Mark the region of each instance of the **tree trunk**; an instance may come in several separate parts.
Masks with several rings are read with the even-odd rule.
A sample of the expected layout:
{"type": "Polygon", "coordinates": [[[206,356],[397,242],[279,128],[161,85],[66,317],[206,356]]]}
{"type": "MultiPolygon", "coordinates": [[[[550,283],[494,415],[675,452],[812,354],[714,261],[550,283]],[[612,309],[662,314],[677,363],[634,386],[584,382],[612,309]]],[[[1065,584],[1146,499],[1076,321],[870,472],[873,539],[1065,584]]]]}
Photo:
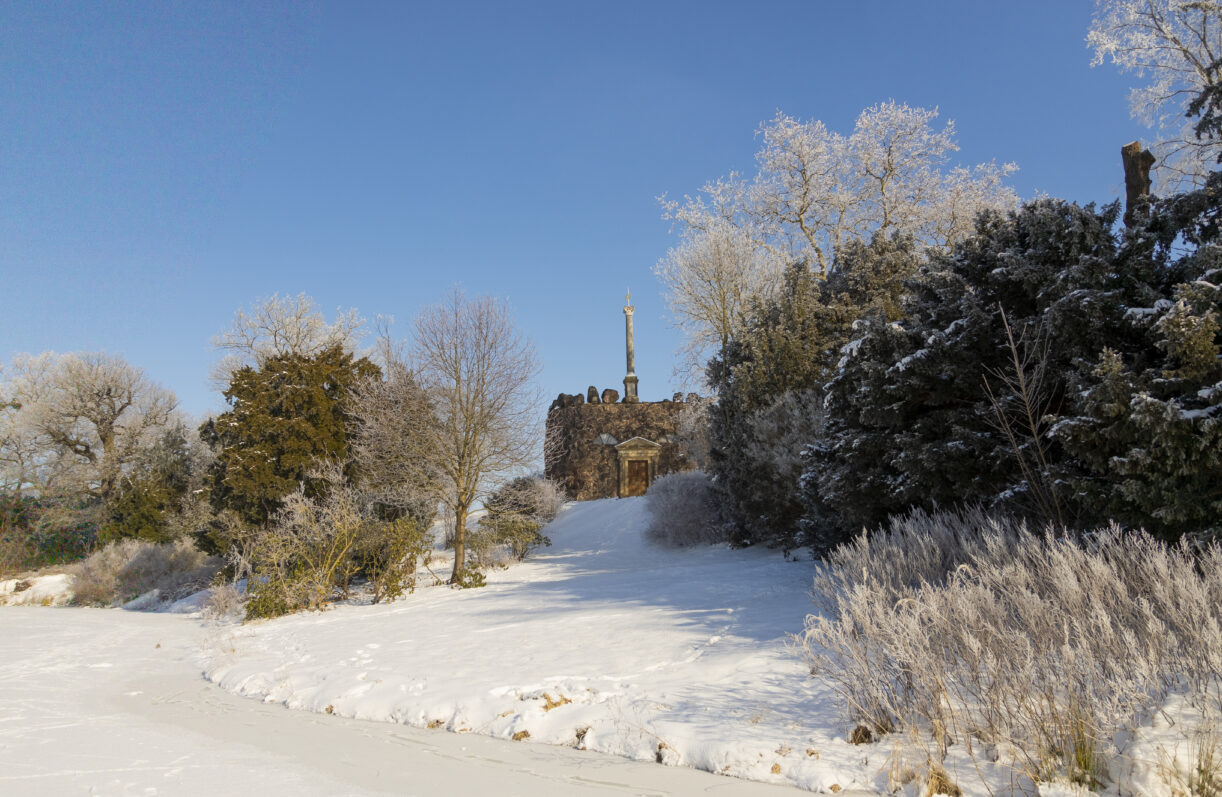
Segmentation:
{"type": "Polygon", "coordinates": [[[1140,142],[1135,141],[1122,146],[1121,153],[1125,175],[1126,195],[1126,206],[1124,221],[1126,227],[1132,227],[1139,214],[1144,215],[1148,207],[1151,185],[1150,171],[1156,160],[1150,151],[1142,149],[1140,142]]]}
{"type": "Polygon", "coordinates": [[[465,565],[465,525],[467,514],[467,508],[463,507],[455,510],[454,565],[450,581],[452,585],[461,583],[465,565]]]}

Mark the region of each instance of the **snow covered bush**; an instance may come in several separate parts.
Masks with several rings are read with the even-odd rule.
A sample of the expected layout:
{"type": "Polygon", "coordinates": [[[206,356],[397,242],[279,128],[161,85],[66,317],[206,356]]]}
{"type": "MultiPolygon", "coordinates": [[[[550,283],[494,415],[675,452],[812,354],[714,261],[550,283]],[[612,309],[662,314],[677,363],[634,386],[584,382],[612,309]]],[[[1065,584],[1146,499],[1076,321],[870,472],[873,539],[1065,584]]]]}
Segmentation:
{"type": "Polygon", "coordinates": [[[849,720],[883,733],[904,731],[922,740],[932,760],[941,761],[955,744],[976,760],[1003,758],[1021,775],[1040,782],[1060,776],[1090,787],[1106,782],[1134,729],[1173,695],[1184,697],[1202,723],[1222,718],[1222,550],[1217,543],[1194,552],[1186,543],[1170,548],[1143,532],[1125,533],[1112,525],[1073,539],[1033,533],[1014,521],[992,520],[975,511],[956,514],[914,514],[834,551],[816,579],[814,591],[822,613],[809,616],[801,643],[813,673],[829,678],[839,693],[849,720]]]}
{"type": "Polygon", "coordinates": [[[650,517],[645,533],[648,539],[665,546],[680,547],[720,543],[727,540],[726,527],[719,511],[722,499],[717,488],[708,475],[699,470],[669,474],[654,480],[645,497],[645,505],[650,517]]]}
{"type": "Polygon", "coordinates": [[[110,544],[92,554],[79,565],[73,584],[73,603],[79,605],[108,606],[125,603],[156,590],[160,600],[171,600],[206,587],[221,569],[222,560],[199,551],[190,541],[183,539],[170,543],[159,544],[133,539],[125,539],[110,544]]]}

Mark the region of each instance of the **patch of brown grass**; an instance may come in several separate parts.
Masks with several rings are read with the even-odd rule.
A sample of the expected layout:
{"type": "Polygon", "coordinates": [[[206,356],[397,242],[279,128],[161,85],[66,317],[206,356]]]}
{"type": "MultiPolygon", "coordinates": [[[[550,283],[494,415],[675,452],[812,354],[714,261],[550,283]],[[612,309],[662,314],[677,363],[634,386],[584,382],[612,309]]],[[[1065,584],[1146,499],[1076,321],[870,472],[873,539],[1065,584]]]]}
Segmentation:
{"type": "Polygon", "coordinates": [[[570,704],[572,701],[568,698],[562,695],[558,699],[554,699],[547,693],[543,693],[544,705],[544,711],[550,711],[563,705],[570,704]]]}

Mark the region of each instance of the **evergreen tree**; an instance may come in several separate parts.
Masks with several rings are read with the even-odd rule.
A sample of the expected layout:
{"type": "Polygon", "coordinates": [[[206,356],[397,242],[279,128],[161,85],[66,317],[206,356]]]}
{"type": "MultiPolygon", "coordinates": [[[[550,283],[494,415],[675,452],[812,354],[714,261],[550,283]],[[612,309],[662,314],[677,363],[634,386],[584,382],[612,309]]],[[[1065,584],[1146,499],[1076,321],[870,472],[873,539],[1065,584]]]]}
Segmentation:
{"type": "MultiPolygon", "coordinates": [[[[859,327],[859,336],[845,347],[839,371],[828,386],[826,435],[809,449],[810,466],[803,478],[809,528],[818,548],[833,545],[847,534],[915,506],[927,508],[971,502],[1031,513],[1029,485],[1025,485],[1018,457],[987,394],[986,383],[1013,370],[1013,355],[1003,313],[1018,340],[1048,340],[1044,405],[1055,412],[1066,403],[1065,377],[1075,357],[1085,352],[1094,357],[1119,331],[1128,293],[1145,296],[1143,280],[1126,281],[1114,274],[1116,205],[1098,211],[1055,200],[1040,200],[1011,213],[982,213],[975,234],[949,254],[934,255],[909,284],[911,292],[899,323],[872,316],[859,327]]],[[[1055,449],[1049,452],[1052,482],[1060,478],[1063,456],[1055,449]]],[[[1001,396],[1002,408],[1020,397],[1001,396]]]]}
{"type": "Polygon", "coordinates": [[[741,546],[761,542],[791,549],[804,545],[798,524],[803,512],[797,485],[802,471],[801,450],[822,431],[822,387],[837,366],[840,348],[852,337],[854,325],[862,318],[894,319],[899,311],[904,281],[914,273],[920,261],[911,237],[876,235],[870,243],[853,241],[838,251],[833,271],[823,281],[803,263],[788,268],[782,286],[772,300],[755,303],[740,332],[710,364],[709,376],[718,396],[712,415],[712,470],[727,494],[733,527],[732,541],[741,546]]]}
{"type": "Polygon", "coordinates": [[[1222,176],[1215,172],[1205,188],[1156,202],[1144,224],[1129,235],[1118,271],[1144,274],[1150,290],[1144,302],[1130,305],[1122,316],[1127,333],[1116,337],[1093,359],[1083,363],[1074,394],[1082,396],[1074,414],[1058,425],[1057,435],[1069,453],[1082,462],[1082,472],[1074,482],[1077,496],[1093,516],[1113,518],[1173,541],[1184,533],[1222,531],[1222,288],[1222,261],[1216,224],[1222,176]]]}
{"type": "Polygon", "coordinates": [[[891,324],[875,316],[863,322],[828,387],[826,434],[810,448],[803,483],[808,529],[818,547],[829,547],[859,529],[909,509],[970,503],[1073,525],[1116,519],[1173,538],[1185,532],[1216,529],[1222,501],[1222,379],[1217,228],[1219,184],[1154,204],[1139,228],[1117,234],[1117,204],[1098,211],[1051,199],[1033,202],[1010,214],[982,214],[975,234],[951,254],[934,256],[912,281],[902,320],[891,324]],[[1044,380],[1034,400],[1021,387],[1035,374],[1044,380]],[[1009,420],[1026,412],[1029,424],[1014,427],[1009,420]],[[1039,497],[1051,494],[1056,514],[1039,497]]]}
{"type": "Polygon", "coordinates": [[[305,483],[307,496],[315,495],[323,488],[306,477],[317,461],[347,462],[348,452],[343,399],[359,380],[378,374],[378,367],[365,358],[357,359],[339,346],[332,346],[313,356],[280,354],[266,358],[258,369],[246,365],[235,371],[224,395],[231,409],[200,427],[201,439],[219,450],[207,481],[215,510],[230,509],[251,525],[263,525],[279,509],[283,498],[305,483]]]}
{"type": "Polygon", "coordinates": [[[178,423],[166,430],[121,479],[115,492],[106,505],[108,520],[101,528],[100,535],[103,540],[134,538],[152,542],[169,542],[173,535],[167,522],[168,516],[178,510],[180,504],[192,488],[200,486],[203,475],[193,457],[185,425],[178,423]]]}

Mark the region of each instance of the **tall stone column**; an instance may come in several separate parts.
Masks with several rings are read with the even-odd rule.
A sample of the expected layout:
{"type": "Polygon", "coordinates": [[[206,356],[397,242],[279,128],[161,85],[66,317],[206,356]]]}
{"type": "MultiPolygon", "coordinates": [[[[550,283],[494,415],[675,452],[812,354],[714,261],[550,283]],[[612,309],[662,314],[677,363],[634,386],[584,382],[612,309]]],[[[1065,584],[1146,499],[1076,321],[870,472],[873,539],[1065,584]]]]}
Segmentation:
{"type": "Polygon", "coordinates": [[[627,373],[624,379],[625,395],[623,399],[624,403],[639,403],[637,390],[638,380],[635,374],[635,358],[633,320],[634,308],[631,304],[630,291],[626,297],[627,304],[624,308],[626,323],[626,355],[627,373]]]}

